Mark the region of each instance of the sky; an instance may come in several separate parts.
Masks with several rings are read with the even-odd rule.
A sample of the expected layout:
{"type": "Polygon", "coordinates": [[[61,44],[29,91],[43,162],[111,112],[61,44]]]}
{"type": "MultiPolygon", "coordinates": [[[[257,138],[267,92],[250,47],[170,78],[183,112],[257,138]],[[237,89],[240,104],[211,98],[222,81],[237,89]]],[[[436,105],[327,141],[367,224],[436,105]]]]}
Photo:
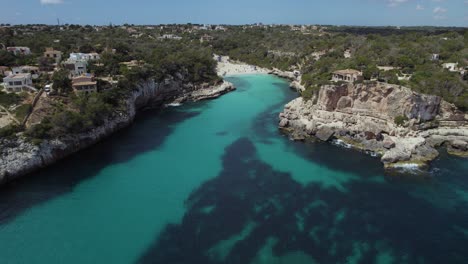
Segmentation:
{"type": "Polygon", "coordinates": [[[323,24],[327,25],[408,26],[420,25],[443,26],[457,26],[468,27],[468,0],[293,0],[130,0],[14,0],[0,0],[1,11],[0,23],[21,24],[57,24],[57,17],[61,23],[98,25],[119,24],[161,24],[184,23],[211,24],[249,24],[259,22],[266,24],[323,24]]]}

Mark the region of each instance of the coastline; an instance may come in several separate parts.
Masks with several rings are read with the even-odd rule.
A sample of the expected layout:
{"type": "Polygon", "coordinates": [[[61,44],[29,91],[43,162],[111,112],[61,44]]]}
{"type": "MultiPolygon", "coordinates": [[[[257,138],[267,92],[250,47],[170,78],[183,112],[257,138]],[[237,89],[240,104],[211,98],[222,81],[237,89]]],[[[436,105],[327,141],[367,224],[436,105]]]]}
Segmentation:
{"type": "Polygon", "coordinates": [[[152,81],[147,81],[137,84],[137,90],[134,90],[126,101],[127,106],[125,112],[117,114],[102,125],[84,133],[69,135],[65,137],[47,140],[43,140],[38,146],[24,138],[20,132],[15,139],[4,138],[0,140],[0,186],[13,180],[27,175],[40,169],[51,165],[79,151],[92,146],[131,124],[138,113],[149,108],[159,108],[166,107],[170,104],[175,104],[185,102],[193,102],[214,99],[234,90],[235,90],[234,84],[224,81],[220,84],[213,86],[203,86],[197,87],[193,85],[189,85],[175,82],[168,84],[160,85],[152,81]],[[165,94],[162,90],[168,91],[165,94]],[[192,89],[187,90],[188,86],[192,89]]]}
{"type": "Polygon", "coordinates": [[[301,83],[301,76],[296,76],[293,72],[289,71],[284,71],[274,68],[272,69],[264,68],[257,66],[238,61],[232,61],[229,57],[225,56],[219,56],[215,55],[215,60],[217,57],[218,65],[216,69],[218,76],[223,77],[237,76],[241,75],[245,75],[266,74],[275,75],[279,77],[284,78],[290,81],[290,87],[300,93],[306,89],[301,83]]]}
{"type": "Polygon", "coordinates": [[[453,154],[463,157],[468,155],[468,124],[467,115],[460,111],[454,106],[444,101],[439,97],[415,93],[408,88],[384,83],[368,83],[360,84],[332,85],[322,86],[315,100],[305,100],[301,97],[295,99],[286,105],[283,111],[279,116],[279,128],[290,135],[291,139],[298,141],[302,141],[312,137],[327,142],[335,142],[336,145],[361,151],[375,157],[379,157],[386,170],[403,170],[407,168],[429,168],[429,164],[439,156],[438,147],[446,146],[449,154],[453,154]],[[405,116],[409,119],[402,125],[395,123],[395,117],[405,116]]]}
{"type": "Polygon", "coordinates": [[[218,61],[218,64],[216,69],[218,76],[222,77],[226,77],[240,75],[263,74],[270,74],[271,70],[264,68],[259,67],[242,62],[232,61],[228,58],[230,57],[221,56],[218,61]]]}

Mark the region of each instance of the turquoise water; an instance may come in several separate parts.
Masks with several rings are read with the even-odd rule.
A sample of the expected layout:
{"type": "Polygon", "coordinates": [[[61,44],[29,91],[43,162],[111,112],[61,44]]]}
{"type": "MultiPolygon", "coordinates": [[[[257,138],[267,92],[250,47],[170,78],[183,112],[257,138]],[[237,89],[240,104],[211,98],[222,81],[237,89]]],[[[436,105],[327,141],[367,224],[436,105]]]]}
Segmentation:
{"type": "Polygon", "coordinates": [[[92,148],[31,176],[0,189],[0,263],[293,263],[466,263],[468,259],[468,160],[444,156],[435,162],[430,173],[424,177],[386,177],[379,161],[363,154],[321,143],[293,143],[277,131],[277,117],[283,105],[296,96],[282,79],[264,75],[229,77],[239,89],[216,100],[166,109],[161,112],[146,112],[130,127],[92,148]]]}

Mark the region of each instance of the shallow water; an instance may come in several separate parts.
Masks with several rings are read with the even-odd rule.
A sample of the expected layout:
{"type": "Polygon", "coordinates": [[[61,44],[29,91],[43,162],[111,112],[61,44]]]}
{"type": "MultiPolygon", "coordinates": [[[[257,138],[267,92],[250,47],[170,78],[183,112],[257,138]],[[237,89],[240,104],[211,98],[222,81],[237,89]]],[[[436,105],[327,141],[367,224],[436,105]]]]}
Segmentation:
{"type": "Polygon", "coordinates": [[[467,263],[468,256],[468,161],[444,155],[434,162],[429,177],[400,176],[396,177],[385,176],[379,160],[351,150],[320,143],[293,143],[277,131],[277,117],[283,105],[296,96],[282,79],[265,75],[247,75],[229,78],[239,89],[216,100],[170,108],[160,112],[146,112],[130,127],[99,144],[49,168],[0,189],[0,263],[264,263],[467,263]]]}

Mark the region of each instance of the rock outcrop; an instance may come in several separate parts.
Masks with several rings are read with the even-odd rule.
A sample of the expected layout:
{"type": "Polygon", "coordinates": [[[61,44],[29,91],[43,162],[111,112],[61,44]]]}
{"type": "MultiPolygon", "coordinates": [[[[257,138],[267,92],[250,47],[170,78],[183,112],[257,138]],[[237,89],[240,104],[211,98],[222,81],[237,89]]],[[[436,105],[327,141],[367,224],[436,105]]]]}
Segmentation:
{"type": "Polygon", "coordinates": [[[375,82],[367,82],[360,84],[326,85],[322,87],[314,100],[307,101],[302,98],[298,98],[287,104],[280,116],[280,128],[293,134],[295,139],[299,134],[307,137],[314,136],[321,140],[326,141],[336,139],[357,149],[380,156],[383,163],[389,168],[409,163],[424,166],[439,155],[435,148],[446,144],[450,153],[462,156],[467,155],[468,137],[468,118],[454,106],[444,101],[440,97],[416,93],[405,87],[375,82]]]}
{"type": "Polygon", "coordinates": [[[132,92],[126,101],[126,111],[116,114],[102,125],[88,132],[79,134],[75,134],[51,140],[45,140],[38,145],[31,143],[20,134],[14,139],[0,138],[0,184],[1,184],[52,164],[80,150],[88,147],[100,141],[111,134],[127,126],[132,123],[139,109],[150,107],[161,107],[166,103],[177,101],[197,101],[215,98],[235,89],[232,83],[224,82],[214,87],[207,85],[198,86],[186,82],[181,78],[170,78],[161,83],[157,83],[152,80],[141,81],[132,92]]]}

